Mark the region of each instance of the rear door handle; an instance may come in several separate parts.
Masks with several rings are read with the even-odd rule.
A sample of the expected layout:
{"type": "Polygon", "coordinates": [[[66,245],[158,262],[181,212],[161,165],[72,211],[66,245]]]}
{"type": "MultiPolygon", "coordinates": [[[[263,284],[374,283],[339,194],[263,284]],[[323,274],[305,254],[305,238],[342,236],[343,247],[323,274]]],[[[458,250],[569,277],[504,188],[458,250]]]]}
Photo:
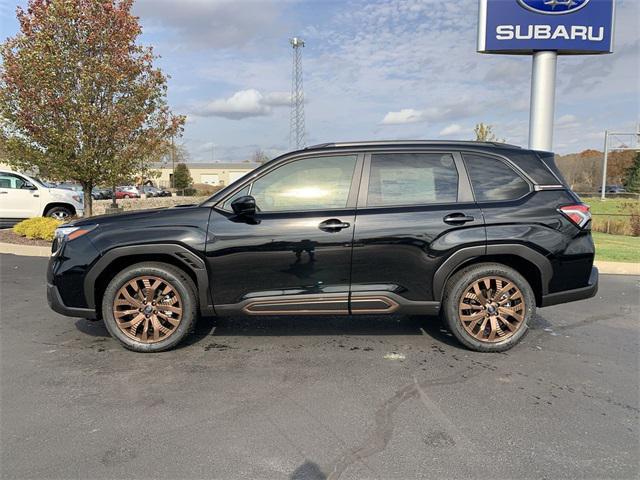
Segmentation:
{"type": "Polygon", "coordinates": [[[337,232],[345,228],[350,227],[350,223],[346,222],[342,222],[341,220],[337,219],[329,219],[320,223],[318,227],[321,230],[329,232],[337,232]]]}
{"type": "Polygon", "coordinates": [[[466,215],[463,213],[454,213],[444,216],[443,220],[446,224],[459,225],[469,222],[474,221],[474,217],[466,215]]]}

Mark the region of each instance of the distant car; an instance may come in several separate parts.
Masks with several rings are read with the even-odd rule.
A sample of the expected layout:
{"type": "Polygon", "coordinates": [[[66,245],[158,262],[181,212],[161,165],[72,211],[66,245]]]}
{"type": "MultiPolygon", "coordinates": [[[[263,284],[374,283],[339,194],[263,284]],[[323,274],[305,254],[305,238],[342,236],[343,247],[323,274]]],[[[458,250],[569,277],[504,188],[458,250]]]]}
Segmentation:
{"type": "Polygon", "coordinates": [[[159,189],[159,196],[162,197],[171,197],[172,195],[171,191],[164,189],[159,189]]]}
{"type": "Polygon", "coordinates": [[[96,200],[100,200],[109,199],[113,198],[113,194],[111,189],[96,187],[95,186],[92,190],[91,194],[93,199],[96,200]]]}
{"type": "Polygon", "coordinates": [[[148,197],[157,197],[161,196],[162,191],[157,188],[153,186],[147,185],[144,186],[139,188],[139,192],[144,194],[148,197]]]}
{"type": "Polygon", "coordinates": [[[0,171],[0,227],[9,227],[24,219],[39,216],[51,217],[60,220],[66,220],[73,216],[82,216],[84,212],[83,198],[81,193],[67,189],[53,187],[35,178],[16,172],[0,171]]]}
{"type": "MultiPolygon", "coordinates": [[[[626,193],[626,189],[621,185],[607,185],[605,188],[605,193],[610,193],[614,194],[621,193],[626,193]]],[[[598,190],[599,194],[600,193],[602,192],[602,188],[601,186],[598,190]]]]}
{"type": "Polygon", "coordinates": [[[135,186],[122,186],[120,187],[116,187],[115,195],[116,199],[131,198],[140,198],[140,194],[138,190],[135,186]]]}
{"type": "Polygon", "coordinates": [[[82,192],[83,190],[82,186],[80,184],[68,182],[61,182],[56,185],[56,188],[59,188],[67,190],[71,190],[77,192],[82,192]]]}

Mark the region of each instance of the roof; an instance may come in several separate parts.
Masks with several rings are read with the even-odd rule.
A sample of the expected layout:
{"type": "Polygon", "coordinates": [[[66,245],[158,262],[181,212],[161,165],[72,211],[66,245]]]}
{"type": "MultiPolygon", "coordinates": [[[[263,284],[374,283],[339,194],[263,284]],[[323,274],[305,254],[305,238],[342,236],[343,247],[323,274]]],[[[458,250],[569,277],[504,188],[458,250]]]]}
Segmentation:
{"type": "Polygon", "coordinates": [[[367,146],[382,147],[399,147],[422,146],[455,146],[482,147],[516,149],[522,148],[511,144],[496,142],[466,141],[446,140],[382,140],[380,141],[367,141],[345,142],[324,143],[306,147],[305,150],[310,150],[330,148],[369,147],[367,146]]]}
{"type": "MultiPolygon", "coordinates": [[[[225,169],[229,170],[233,169],[252,170],[260,166],[261,164],[245,162],[217,162],[199,163],[193,162],[195,163],[184,163],[190,169],[225,169]]],[[[167,168],[172,168],[172,163],[152,163],[152,168],[158,169],[167,168]]]]}

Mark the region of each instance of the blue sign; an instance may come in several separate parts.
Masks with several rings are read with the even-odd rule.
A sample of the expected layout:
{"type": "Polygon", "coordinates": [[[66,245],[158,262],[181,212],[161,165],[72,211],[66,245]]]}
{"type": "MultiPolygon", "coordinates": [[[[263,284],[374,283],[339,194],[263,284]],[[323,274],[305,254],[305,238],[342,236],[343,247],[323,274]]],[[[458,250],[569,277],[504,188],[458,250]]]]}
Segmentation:
{"type": "Polygon", "coordinates": [[[538,51],[555,51],[559,54],[586,54],[613,53],[614,12],[615,6],[614,0],[480,0],[478,39],[478,51],[482,53],[528,54],[538,51]]]}

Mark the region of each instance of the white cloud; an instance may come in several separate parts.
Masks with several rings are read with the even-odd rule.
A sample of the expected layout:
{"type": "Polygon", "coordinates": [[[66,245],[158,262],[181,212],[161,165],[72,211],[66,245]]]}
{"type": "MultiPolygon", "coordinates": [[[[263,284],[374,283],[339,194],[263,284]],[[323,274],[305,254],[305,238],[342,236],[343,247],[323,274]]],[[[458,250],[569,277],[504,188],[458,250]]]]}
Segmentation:
{"type": "Polygon", "coordinates": [[[440,136],[446,136],[458,134],[462,132],[463,128],[458,124],[450,124],[444,128],[439,132],[440,136]]]}
{"type": "Polygon", "coordinates": [[[388,112],[382,120],[382,124],[389,125],[405,124],[410,123],[415,123],[420,122],[424,120],[424,113],[421,111],[413,109],[401,109],[403,110],[388,112]]]}
{"type": "Polygon", "coordinates": [[[281,92],[274,92],[264,95],[256,89],[239,90],[229,98],[217,99],[209,102],[195,108],[193,114],[205,117],[217,116],[237,120],[245,118],[270,115],[274,107],[288,106],[288,102],[289,94],[281,92]]]}

